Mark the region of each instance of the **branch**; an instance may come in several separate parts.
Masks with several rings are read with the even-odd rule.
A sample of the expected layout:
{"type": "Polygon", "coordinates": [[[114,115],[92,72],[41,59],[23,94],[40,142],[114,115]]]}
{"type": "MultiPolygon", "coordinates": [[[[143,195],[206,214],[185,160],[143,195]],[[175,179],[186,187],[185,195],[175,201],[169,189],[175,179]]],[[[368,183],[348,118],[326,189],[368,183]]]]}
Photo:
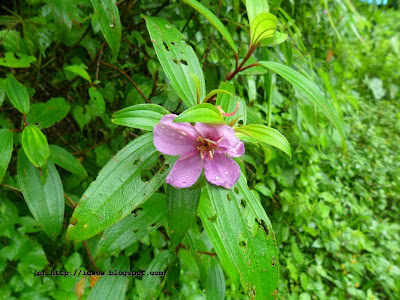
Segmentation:
{"type": "Polygon", "coordinates": [[[102,64],[119,72],[127,78],[130,82],[136,89],[144,100],[149,103],[150,101],[144,94],[140,88],[127,73],[117,67],[113,65],[102,61],[101,64],[102,64]]]}

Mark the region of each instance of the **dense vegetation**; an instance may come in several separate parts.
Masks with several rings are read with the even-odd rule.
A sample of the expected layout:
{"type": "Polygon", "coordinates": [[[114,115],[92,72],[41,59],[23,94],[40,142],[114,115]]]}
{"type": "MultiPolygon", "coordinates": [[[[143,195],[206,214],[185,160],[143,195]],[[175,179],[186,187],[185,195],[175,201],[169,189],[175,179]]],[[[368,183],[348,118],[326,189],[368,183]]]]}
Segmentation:
{"type": "MultiPolygon", "coordinates": [[[[400,22],[400,12],[392,2],[378,6],[353,0],[269,1],[269,12],[276,17],[281,39],[264,40],[270,44],[258,46],[247,65],[262,61],[271,61],[287,67],[313,85],[297,85],[275,70],[255,66],[235,75],[235,46],[240,61],[248,54],[250,13],[243,0],[201,1],[225,26],[234,45],[200,13],[184,1],[90,0],[18,0],[1,2],[0,30],[0,299],[227,299],[269,298],[290,299],[400,299],[400,225],[399,221],[400,179],[400,22]],[[206,182],[203,176],[192,189],[174,189],[164,182],[174,157],[160,155],[152,144],[151,132],[155,122],[142,116],[170,112],[183,115],[193,99],[179,92],[158,51],[172,51],[171,43],[157,48],[157,32],[150,22],[165,22],[153,16],[166,20],[185,37],[181,44],[192,46],[194,53],[176,63],[192,65],[196,54],[204,74],[206,91],[201,89],[199,73],[186,75],[194,81],[177,83],[198,88],[198,98],[218,89],[230,91],[210,97],[209,104],[221,104],[226,112],[232,112],[239,98],[239,125],[252,124],[274,128],[284,136],[279,144],[266,140],[256,144],[239,129],[236,134],[245,141],[246,153],[236,160],[245,175],[229,193],[206,182]],[[86,219],[101,226],[80,223],[107,191],[131,172],[130,166],[108,183],[106,177],[112,178],[114,166],[130,148],[120,151],[128,144],[137,146],[129,165],[138,170],[131,188],[113,193],[107,209],[95,211],[99,218],[86,219]],[[84,276],[81,271],[126,270],[168,271],[167,276],[84,276]],[[127,119],[120,110],[131,106],[150,103],[161,105],[150,113],[144,110],[127,119]],[[319,91],[338,117],[337,121],[307,95],[319,91]],[[237,216],[243,216],[244,226],[228,230],[230,209],[237,199],[237,216]],[[50,276],[50,270],[78,271],[81,276],[50,276]],[[251,267],[245,271],[238,259],[244,253],[251,267]],[[265,260],[256,254],[264,247],[259,241],[268,244],[265,260]],[[239,238],[237,253],[228,240],[239,238]],[[256,279],[267,262],[265,278],[256,279]],[[124,209],[123,203],[129,198],[136,202],[124,209]],[[344,127],[345,147],[341,141],[340,126],[344,127]],[[223,208],[229,211],[223,223],[223,208]],[[47,276],[35,276],[43,269],[47,276]],[[225,202],[218,207],[220,194],[225,202]],[[264,209],[254,208],[260,203],[264,209]]],[[[205,112],[208,117],[222,118],[219,111],[205,112]]],[[[236,116],[225,118],[233,122],[236,116]]]]}

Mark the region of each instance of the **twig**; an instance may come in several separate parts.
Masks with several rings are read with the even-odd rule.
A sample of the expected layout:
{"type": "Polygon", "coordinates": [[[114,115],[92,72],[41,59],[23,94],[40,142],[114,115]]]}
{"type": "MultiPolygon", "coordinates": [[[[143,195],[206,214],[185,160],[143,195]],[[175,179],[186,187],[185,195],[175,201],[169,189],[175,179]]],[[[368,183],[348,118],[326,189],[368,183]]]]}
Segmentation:
{"type": "Polygon", "coordinates": [[[144,100],[149,103],[150,101],[144,94],[140,88],[126,72],[113,65],[102,61],[101,64],[102,64],[119,72],[126,77],[131,84],[133,85],[144,100]]]}
{"type": "Polygon", "coordinates": [[[91,263],[95,269],[95,270],[99,272],[100,270],[97,266],[93,258],[88,246],[86,241],[83,241],[83,244],[87,252],[89,259],[91,263]]]}
{"type": "Polygon", "coordinates": [[[92,146],[82,150],[71,153],[74,155],[79,155],[84,154],[89,151],[103,144],[108,142],[108,141],[116,136],[121,132],[122,128],[121,126],[121,129],[117,129],[117,132],[113,135],[98,143],[92,146]]]}
{"type": "Polygon", "coordinates": [[[65,199],[66,199],[70,202],[74,209],[77,205],[77,203],[76,202],[71,199],[73,198],[70,198],[65,192],[64,195],[65,199]]]}
{"type": "Polygon", "coordinates": [[[21,189],[13,187],[13,186],[8,185],[4,184],[0,184],[0,186],[1,186],[8,189],[21,193],[22,192],[21,189]]]}
{"type": "Polygon", "coordinates": [[[96,81],[98,81],[99,73],[100,64],[103,53],[103,50],[105,45],[104,43],[101,47],[100,53],[99,56],[97,63],[96,72],[96,81]]]}

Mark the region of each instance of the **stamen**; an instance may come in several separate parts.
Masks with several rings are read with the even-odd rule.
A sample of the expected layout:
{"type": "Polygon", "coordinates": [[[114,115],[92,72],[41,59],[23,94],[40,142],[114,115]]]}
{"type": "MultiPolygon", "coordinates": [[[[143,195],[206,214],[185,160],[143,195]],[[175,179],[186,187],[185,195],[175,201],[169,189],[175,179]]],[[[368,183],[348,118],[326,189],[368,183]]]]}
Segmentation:
{"type": "Polygon", "coordinates": [[[204,138],[204,142],[205,141],[209,144],[217,145],[217,142],[211,140],[207,138],[204,138]]]}
{"type": "Polygon", "coordinates": [[[209,150],[211,151],[208,151],[208,155],[211,161],[213,158],[213,150],[209,150]]]}
{"type": "Polygon", "coordinates": [[[201,150],[200,152],[200,156],[203,161],[205,157],[205,152],[201,150]]]}
{"type": "Polygon", "coordinates": [[[224,112],[224,111],[220,105],[216,106],[221,113],[224,117],[229,117],[235,115],[237,112],[240,104],[238,101],[235,109],[232,113],[228,113],[224,112]]]}

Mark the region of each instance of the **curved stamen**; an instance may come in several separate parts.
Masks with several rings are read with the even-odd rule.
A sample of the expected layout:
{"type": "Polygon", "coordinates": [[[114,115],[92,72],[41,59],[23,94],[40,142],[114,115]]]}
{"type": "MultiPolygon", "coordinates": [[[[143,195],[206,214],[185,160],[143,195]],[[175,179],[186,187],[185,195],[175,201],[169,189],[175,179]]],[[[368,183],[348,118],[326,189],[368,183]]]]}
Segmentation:
{"type": "Polygon", "coordinates": [[[232,113],[228,113],[224,112],[224,111],[220,105],[216,106],[221,113],[224,117],[229,117],[235,115],[237,112],[240,104],[238,101],[235,109],[232,113]]]}

